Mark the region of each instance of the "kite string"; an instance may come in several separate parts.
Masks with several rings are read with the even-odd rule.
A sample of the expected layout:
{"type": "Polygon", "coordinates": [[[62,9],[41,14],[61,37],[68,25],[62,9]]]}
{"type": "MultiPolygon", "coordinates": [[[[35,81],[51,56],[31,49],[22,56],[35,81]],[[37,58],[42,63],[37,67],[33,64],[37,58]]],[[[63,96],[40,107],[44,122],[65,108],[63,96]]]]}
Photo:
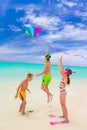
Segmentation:
{"type": "MultiPolygon", "coordinates": [[[[61,50],[57,50],[50,45],[48,43],[48,47],[58,52],[61,52],[68,55],[72,55],[69,53],[65,52],[61,50]]],[[[82,58],[87,58],[87,56],[84,56],[77,54],[71,56],[78,56],[82,58]]]]}

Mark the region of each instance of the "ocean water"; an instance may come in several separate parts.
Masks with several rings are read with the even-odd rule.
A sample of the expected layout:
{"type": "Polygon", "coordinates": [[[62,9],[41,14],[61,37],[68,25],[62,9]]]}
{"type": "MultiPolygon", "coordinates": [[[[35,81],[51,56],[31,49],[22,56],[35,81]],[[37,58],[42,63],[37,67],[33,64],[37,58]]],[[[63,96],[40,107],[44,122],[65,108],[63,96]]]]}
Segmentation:
{"type": "MultiPolygon", "coordinates": [[[[45,64],[37,64],[21,63],[5,62],[0,62],[0,82],[11,81],[21,80],[25,79],[27,74],[29,71],[35,75],[38,73],[43,71],[44,65],[45,64]]],[[[77,73],[71,75],[71,78],[74,79],[80,79],[78,80],[83,79],[87,79],[87,67],[83,67],[71,66],[66,66],[64,67],[69,67],[74,71],[77,73]]],[[[51,71],[53,79],[61,79],[61,76],[59,72],[58,67],[57,65],[52,65],[51,67],[51,71]]],[[[35,80],[37,78],[38,81],[40,79],[35,76],[35,80]]]]}

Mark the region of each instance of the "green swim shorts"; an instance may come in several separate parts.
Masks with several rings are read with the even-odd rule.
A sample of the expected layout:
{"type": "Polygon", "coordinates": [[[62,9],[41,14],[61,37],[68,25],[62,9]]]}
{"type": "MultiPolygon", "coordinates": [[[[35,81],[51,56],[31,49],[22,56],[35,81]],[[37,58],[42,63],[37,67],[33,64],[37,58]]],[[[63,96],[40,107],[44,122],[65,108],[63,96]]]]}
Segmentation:
{"type": "Polygon", "coordinates": [[[44,85],[48,85],[50,83],[51,79],[52,79],[51,74],[45,74],[42,79],[42,84],[44,85]]]}

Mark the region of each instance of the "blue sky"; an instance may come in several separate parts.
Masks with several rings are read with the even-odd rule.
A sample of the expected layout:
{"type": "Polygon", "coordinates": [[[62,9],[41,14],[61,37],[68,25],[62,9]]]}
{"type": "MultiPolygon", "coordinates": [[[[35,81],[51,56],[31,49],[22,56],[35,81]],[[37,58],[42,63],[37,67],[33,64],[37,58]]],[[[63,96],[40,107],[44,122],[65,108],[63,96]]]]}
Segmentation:
{"type": "Polygon", "coordinates": [[[22,62],[37,63],[43,63],[43,58],[45,54],[45,50],[48,49],[52,56],[52,60],[51,58],[52,63],[57,64],[57,61],[58,57],[62,55],[64,58],[64,64],[72,65],[87,66],[87,1],[85,0],[31,0],[19,0],[0,0],[0,52],[0,61],[22,62]],[[37,37],[38,41],[31,39],[26,35],[25,31],[25,27],[40,27],[44,29],[39,33],[37,37]],[[85,57],[83,58],[79,56],[75,56],[76,55],[80,55],[85,57]],[[64,53],[69,53],[69,55],[65,54],[64,53]]]}

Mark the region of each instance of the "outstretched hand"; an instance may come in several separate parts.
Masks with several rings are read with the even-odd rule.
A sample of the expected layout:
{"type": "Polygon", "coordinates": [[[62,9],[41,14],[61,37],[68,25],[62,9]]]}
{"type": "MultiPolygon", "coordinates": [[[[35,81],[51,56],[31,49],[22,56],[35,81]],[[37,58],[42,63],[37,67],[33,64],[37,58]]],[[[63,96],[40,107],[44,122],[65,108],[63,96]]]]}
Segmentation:
{"type": "Polygon", "coordinates": [[[39,76],[39,74],[36,74],[36,76],[39,76]]]}
{"type": "Polygon", "coordinates": [[[46,54],[48,54],[48,49],[46,49],[46,54]]]}
{"type": "Polygon", "coordinates": [[[17,94],[13,97],[16,99],[17,99],[18,95],[17,94]]]}

